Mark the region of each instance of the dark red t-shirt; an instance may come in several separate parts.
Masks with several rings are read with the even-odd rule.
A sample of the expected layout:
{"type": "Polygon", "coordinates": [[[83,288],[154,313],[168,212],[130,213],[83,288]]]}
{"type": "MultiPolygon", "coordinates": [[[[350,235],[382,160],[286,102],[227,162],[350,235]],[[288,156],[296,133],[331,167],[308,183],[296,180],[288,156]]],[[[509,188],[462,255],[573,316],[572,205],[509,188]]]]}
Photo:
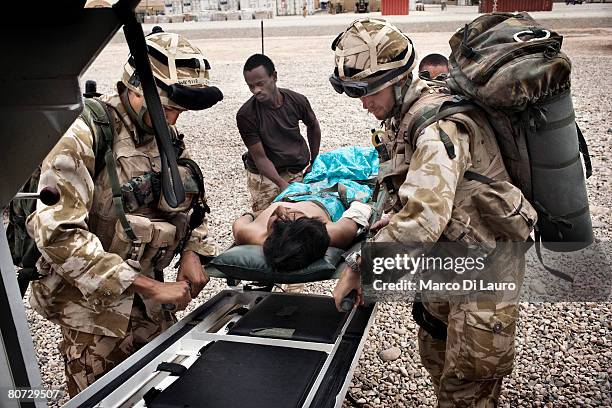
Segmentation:
{"type": "MultiPolygon", "coordinates": [[[[316,117],[307,98],[299,93],[283,88],[278,88],[283,96],[283,104],[277,108],[272,108],[261,103],[253,96],[240,108],[236,116],[237,123],[240,134],[247,147],[261,142],[267,156],[278,171],[299,172],[307,166],[310,160],[310,153],[307,143],[300,133],[299,124],[300,119],[307,127],[313,126],[316,121],[316,117]]],[[[254,172],[259,173],[251,156],[247,153],[245,163],[248,170],[254,172]]]]}

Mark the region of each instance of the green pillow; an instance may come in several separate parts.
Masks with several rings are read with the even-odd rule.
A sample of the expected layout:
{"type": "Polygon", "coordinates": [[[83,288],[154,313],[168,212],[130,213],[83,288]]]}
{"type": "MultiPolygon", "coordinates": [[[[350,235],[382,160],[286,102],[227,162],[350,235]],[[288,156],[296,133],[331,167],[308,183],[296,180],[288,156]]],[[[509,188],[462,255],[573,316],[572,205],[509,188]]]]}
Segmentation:
{"type": "MultiPolygon", "coordinates": [[[[209,262],[207,267],[212,266],[221,272],[229,278],[262,282],[285,283],[299,283],[325,280],[335,278],[336,267],[342,260],[342,255],[345,251],[339,248],[329,247],[324,258],[318,260],[306,267],[297,271],[277,272],[271,269],[266,262],[261,245],[243,245],[232,247],[209,262]]],[[[216,276],[213,272],[210,276],[216,276]]]]}

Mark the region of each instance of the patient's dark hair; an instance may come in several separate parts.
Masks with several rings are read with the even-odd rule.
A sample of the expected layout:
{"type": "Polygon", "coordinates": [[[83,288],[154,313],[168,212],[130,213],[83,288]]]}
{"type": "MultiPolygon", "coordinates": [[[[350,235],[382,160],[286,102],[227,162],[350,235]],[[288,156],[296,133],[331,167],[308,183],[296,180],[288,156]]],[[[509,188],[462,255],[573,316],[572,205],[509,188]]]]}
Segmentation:
{"type": "Polygon", "coordinates": [[[277,219],[272,224],[270,234],[263,244],[263,250],[266,261],[275,271],[292,271],[301,269],[324,256],[330,243],[330,237],[323,222],[314,218],[303,217],[295,220],[287,220],[277,219]]]}

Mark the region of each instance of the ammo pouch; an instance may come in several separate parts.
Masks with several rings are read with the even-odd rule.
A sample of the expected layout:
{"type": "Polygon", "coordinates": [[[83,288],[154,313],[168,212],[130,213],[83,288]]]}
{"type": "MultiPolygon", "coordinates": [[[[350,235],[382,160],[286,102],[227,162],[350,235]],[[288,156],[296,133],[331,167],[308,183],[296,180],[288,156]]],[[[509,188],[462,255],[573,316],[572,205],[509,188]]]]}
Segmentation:
{"type": "Polygon", "coordinates": [[[182,235],[177,234],[177,227],[169,222],[147,219],[149,218],[130,214],[125,214],[128,220],[134,233],[138,239],[136,242],[132,241],[125,232],[123,227],[119,221],[116,223],[114,236],[108,251],[120,256],[125,260],[132,260],[140,265],[140,270],[146,272],[154,270],[162,270],[170,264],[174,256],[174,252],[182,235]]]}
{"type": "Polygon", "coordinates": [[[159,172],[149,172],[132,179],[121,186],[121,190],[124,207],[127,212],[133,212],[144,206],[148,207],[159,200],[161,189],[161,177],[159,172]]]}

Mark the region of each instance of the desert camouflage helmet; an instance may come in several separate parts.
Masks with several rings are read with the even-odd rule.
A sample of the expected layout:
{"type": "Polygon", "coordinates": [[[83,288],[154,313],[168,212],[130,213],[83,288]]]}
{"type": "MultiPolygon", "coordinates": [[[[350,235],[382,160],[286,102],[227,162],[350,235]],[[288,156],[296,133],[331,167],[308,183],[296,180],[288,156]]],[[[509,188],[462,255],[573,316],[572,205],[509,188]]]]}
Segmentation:
{"type": "MultiPolygon", "coordinates": [[[[335,70],[330,80],[336,89],[351,83],[364,85],[368,83],[368,89],[363,91],[364,95],[374,93],[388,86],[396,83],[410,74],[416,63],[416,54],[411,40],[396,27],[381,19],[363,18],[354,21],[344,32],[340,34],[332,44],[332,48],[335,52],[335,70]]],[[[348,92],[348,96],[353,96],[348,92]]]]}
{"type": "MultiPolygon", "coordinates": [[[[175,84],[191,88],[204,88],[209,86],[210,63],[205,59],[201,50],[192,44],[184,37],[178,34],[162,32],[157,32],[146,37],[146,42],[152,71],[156,81],[162,104],[179,109],[185,109],[186,107],[179,105],[169,97],[170,87],[175,84]]],[[[140,80],[135,70],[133,60],[131,56],[124,68],[122,82],[131,90],[141,95],[142,91],[140,80]]]]}

